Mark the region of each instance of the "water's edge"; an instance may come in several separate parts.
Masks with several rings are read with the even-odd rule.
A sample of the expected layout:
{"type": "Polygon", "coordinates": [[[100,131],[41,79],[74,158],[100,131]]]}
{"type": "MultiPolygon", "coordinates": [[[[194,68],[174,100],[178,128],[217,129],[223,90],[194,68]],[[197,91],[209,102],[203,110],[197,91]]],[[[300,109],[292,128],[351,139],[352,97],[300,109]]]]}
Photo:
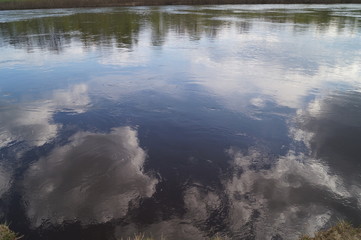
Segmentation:
{"type": "Polygon", "coordinates": [[[70,0],[55,0],[51,1],[43,0],[4,0],[0,2],[0,10],[9,10],[32,9],[41,9],[64,8],[73,8],[96,7],[111,7],[134,6],[155,6],[178,5],[208,5],[241,4],[354,4],[361,3],[361,0],[107,0],[103,1],[99,0],[78,0],[74,1],[70,0]]]}

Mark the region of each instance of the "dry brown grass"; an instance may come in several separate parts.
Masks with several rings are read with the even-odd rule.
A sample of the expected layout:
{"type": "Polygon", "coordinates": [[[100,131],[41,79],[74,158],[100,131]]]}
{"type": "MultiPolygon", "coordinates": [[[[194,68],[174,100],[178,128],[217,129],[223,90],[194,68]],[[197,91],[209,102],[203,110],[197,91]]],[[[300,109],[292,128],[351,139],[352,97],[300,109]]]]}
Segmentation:
{"type": "Polygon", "coordinates": [[[327,230],[316,233],[314,237],[305,236],[300,239],[301,240],[361,240],[361,228],[356,228],[351,225],[351,224],[344,221],[342,221],[335,226],[327,230]]]}
{"type": "MultiPolygon", "coordinates": [[[[304,236],[299,239],[301,240],[361,240],[361,228],[354,228],[351,224],[344,221],[341,222],[327,230],[316,233],[314,237],[304,236]]],[[[8,226],[4,224],[0,224],[0,240],[17,240],[21,238],[18,234],[10,230],[8,226]]],[[[125,239],[120,240],[166,240],[163,236],[159,239],[156,239],[152,237],[148,237],[143,233],[139,233],[141,234],[136,234],[132,237],[125,239]]],[[[212,240],[227,240],[229,239],[217,235],[209,239],[212,240]]]]}
{"type": "Polygon", "coordinates": [[[8,225],[4,224],[0,224],[0,240],[16,240],[22,238],[19,235],[9,229],[8,225]]]}
{"type": "MultiPolygon", "coordinates": [[[[356,228],[351,225],[351,224],[344,221],[341,221],[341,222],[327,230],[316,233],[314,237],[304,236],[299,239],[301,240],[361,240],[361,228],[356,228]]],[[[159,240],[154,238],[150,237],[147,237],[143,234],[137,234],[132,238],[125,239],[127,240],[159,240]]],[[[209,239],[212,240],[227,240],[230,238],[225,238],[218,235],[217,235],[209,239]]],[[[163,236],[160,240],[166,240],[163,236]]]]}
{"type": "MultiPolygon", "coordinates": [[[[135,234],[134,237],[125,239],[125,240],[167,240],[163,237],[159,238],[161,239],[156,239],[152,237],[147,237],[142,233],[138,234],[135,234]]],[[[230,240],[227,238],[225,238],[218,235],[215,236],[209,239],[212,240],[230,240]]],[[[120,239],[123,240],[124,240],[124,239],[120,239]]]]}

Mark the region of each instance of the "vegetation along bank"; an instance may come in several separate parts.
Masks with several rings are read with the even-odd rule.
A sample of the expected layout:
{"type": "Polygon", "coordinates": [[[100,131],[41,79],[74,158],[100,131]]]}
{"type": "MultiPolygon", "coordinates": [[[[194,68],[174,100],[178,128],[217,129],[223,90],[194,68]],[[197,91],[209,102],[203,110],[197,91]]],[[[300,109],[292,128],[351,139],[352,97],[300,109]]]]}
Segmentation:
{"type": "Polygon", "coordinates": [[[349,3],[361,3],[361,0],[0,0],[0,10],[25,9],[54,8],[64,8],[87,7],[103,7],[126,6],[143,6],[162,5],[193,5],[216,4],[326,4],[349,3]]]}

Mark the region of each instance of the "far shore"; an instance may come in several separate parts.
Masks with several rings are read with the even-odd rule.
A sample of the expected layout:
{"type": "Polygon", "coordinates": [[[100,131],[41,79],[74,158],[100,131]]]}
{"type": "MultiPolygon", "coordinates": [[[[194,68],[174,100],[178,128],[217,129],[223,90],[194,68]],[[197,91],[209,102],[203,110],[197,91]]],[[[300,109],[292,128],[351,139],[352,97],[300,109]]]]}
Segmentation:
{"type": "Polygon", "coordinates": [[[172,5],[202,5],[225,4],[345,4],[356,3],[361,4],[361,0],[0,0],[0,10],[34,9],[64,8],[98,7],[108,7],[131,6],[149,6],[172,5]]]}

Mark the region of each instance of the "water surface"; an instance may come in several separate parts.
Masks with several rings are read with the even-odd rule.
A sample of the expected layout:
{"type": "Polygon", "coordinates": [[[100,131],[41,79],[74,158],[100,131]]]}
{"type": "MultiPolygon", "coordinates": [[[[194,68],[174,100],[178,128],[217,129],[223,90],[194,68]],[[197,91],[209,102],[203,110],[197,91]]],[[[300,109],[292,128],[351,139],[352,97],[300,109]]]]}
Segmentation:
{"type": "Polygon", "coordinates": [[[0,220],[8,223],[26,239],[124,239],[138,232],[168,239],[207,239],[217,234],[234,239],[292,239],[328,227],[342,219],[361,225],[361,81],[361,5],[223,5],[217,6],[189,6],[1,11],[0,19],[0,220]]]}

